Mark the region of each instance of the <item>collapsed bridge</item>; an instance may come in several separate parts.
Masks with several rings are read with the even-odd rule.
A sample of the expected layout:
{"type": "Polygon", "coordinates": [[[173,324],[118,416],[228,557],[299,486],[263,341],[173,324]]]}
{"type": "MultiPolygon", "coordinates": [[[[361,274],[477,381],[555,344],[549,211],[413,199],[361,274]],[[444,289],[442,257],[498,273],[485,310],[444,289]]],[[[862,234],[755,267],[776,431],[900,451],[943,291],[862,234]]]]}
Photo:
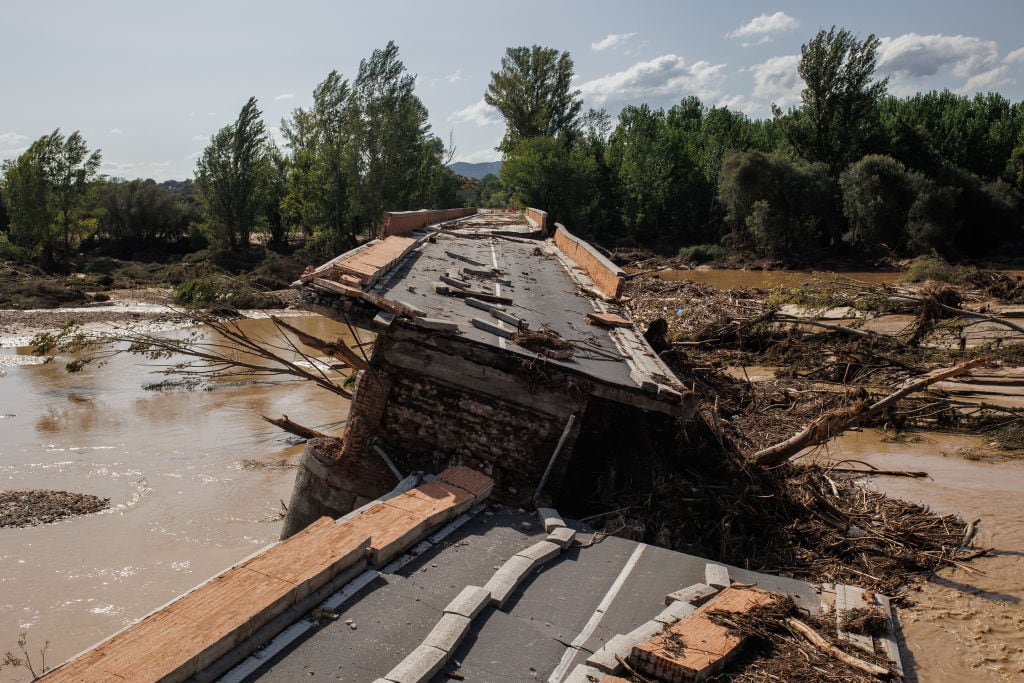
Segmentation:
{"type": "Polygon", "coordinates": [[[616,303],[626,274],[559,223],[549,227],[546,212],[529,209],[523,212],[463,210],[387,213],[380,238],[308,270],[297,283],[307,307],[323,315],[377,333],[371,354],[359,349],[335,349],[360,373],[344,435],[340,440],[313,440],[304,453],[283,534],[286,538],[322,515],[340,515],[391,490],[403,473],[416,470],[434,472],[450,465],[466,465],[495,478],[495,498],[519,506],[557,498],[566,487],[600,488],[597,469],[576,446],[579,435],[613,432],[608,438],[623,438],[652,419],[669,425],[693,417],[697,401],[665,365],[616,303]]]}

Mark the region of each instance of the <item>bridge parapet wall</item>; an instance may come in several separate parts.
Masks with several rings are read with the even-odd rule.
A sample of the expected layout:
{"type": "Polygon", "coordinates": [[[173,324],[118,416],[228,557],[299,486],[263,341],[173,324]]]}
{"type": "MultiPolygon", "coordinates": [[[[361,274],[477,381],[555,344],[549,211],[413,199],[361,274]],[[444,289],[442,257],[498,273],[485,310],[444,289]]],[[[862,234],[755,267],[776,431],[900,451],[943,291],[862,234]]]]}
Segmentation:
{"type": "Polygon", "coordinates": [[[548,234],[550,224],[548,212],[530,207],[528,207],[522,210],[525,216],[545,231],[545,234],[548,234]]]}
{"type": "Polygon", "coordinates": [[[562,225],[557,222],[553,241],[563,253],[583,269],[601,292],[610,298],[617,298],[621,295],[626,273],[586,242],[573,235],[562,225]]]}
{"type": "Polygon", "coordinates": [[[444,222],[476,214],[478,209],[462,207],[450,209],[395,212],[385,212],[384,217],[381,239],[392,235],[406,235],[427,225],[444,222]]]}

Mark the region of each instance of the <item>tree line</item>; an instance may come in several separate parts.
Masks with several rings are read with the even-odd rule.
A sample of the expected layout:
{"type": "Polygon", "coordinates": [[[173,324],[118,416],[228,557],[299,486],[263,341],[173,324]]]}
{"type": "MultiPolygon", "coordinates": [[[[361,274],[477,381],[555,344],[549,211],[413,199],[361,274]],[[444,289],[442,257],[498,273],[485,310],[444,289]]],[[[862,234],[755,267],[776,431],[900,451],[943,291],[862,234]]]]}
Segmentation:
{"type": "Polygon", "coordinates": [[[67,137],[58,130],[39,139],[15,160],[5,161],[0,189],[0,256],[54,264],[82,249],[101,248],[121,256],[172,249],[189,251],[209,246],[218,251],[244,255],[256,241],[270,249],[287,250],[290,236],[297,236],[319,256],[351,247],[375,232],[384,211],[454,206],[461,179],[445,165],[451,160],[445,144],[431,132],[426,108],[414,91],[415,80],[398,56],[398,47],[392,42],[360,62],[357,74],[350,82],[334,70],[314,90],[312,107],[296,109],[280,123],[286,147],[283,151],[269,135],[255,96],[243,105],[236,119],[213,134],[197,163],[194,181],[164,183],[100,177],[101,152],[90,151],[78,130],[67,137]]]}
{"type": "Polygon", "coordinates": [[[800,105],[760,120],[689,97],[665,110],[644,105],[624,107],[614,125],[604,111],[583,111],[579,91],[571,88],[573,64],[569,54],[545,47],[509,48],[484,97],[506,120],[501,174],[484,178],[476,191],[479,204],[539,205],[579,232],[608,245],[629,245],[680,252],[699,261],[730,254],[796,263],[828,257],[872,259],[881,255],[908,256],[934,252],[953,258],[1024,254],[1024,105],[993,93],[969,97],[944,90],[900,98],[887,94],[887,80],[875,78],[877,37],[857,40],[849,31],[832,27],[802,46],[798,72],[804,83],[800,105]]]}
{"type": "MultiPolygon", "coordinates": [[[[900,98],[888,94],[886,80],[875,78],[877,37],[858,38],[835,26],[802,45],[798,71],[805,85],[799,105],[760,120],[689,97],[664,110],[644,104],[625,106],[614,121],[604,110],[584,110],[580,92],[572,88],[574,65],[569,53],[538,46],[508,48],[484,95],[505,120],[501,172],[478,183],[471,205],[545,208],[558,221],[607,246],[636,246],[704,261],[729,255],[797,263],[828,257],[868,259],[936,252],[951,258],[1024,253],[1024,105],[992,93],[969,97],[944,90],[900,98]]],[[[446,167],[453,150],[430,131],[427,112],[393,42],[361,61],[352,80],[333,70],[314,90],[311,107],[296,109],[281,122],[284,149],[269,136],[256,98],[249,98],[234,121],[214,133],[197,164],[194,181],[160,183],[100,177],[101,152],[90,150],[79,132],[45,134],[16,159],[4,162],[0,182],[0,257],[55,263],[82,249],[101,248],[122,256],[212,247],[223,252],[246,252],[257,241],[283,251],[299,237],[318,254],[334,254],[374,234],[384,211],[455,206],[455,195],[465,182],[446,167]]]]}

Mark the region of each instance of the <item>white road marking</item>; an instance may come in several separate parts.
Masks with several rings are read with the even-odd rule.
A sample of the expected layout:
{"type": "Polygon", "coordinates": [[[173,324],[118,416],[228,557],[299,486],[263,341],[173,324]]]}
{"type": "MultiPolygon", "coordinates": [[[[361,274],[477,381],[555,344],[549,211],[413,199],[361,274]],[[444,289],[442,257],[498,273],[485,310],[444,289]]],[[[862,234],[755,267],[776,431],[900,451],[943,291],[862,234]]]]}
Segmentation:
{"type": "Polygon", "coordinates": [[[548,679],[548,683],[560,683],[568,672],[573,658],[594,632],[608,609],[634,568],[646,546],[645,544],[638,544],[636,548],[605,595],[588,622],[564,653],[559,664],[548,679]]]}
{"type": "MultiPolygon", "coordinates": [[[[490,246],[492,258],[492,263],[494,268],[497,269],[498,267],[496,252],[493,241],[490,246]]],[[[508,347],[504,337],[498,336],[498,344],[500,349],[504,350],[508,347]]],[[[494,287],[496,296],[501,296],[501,288],[499,283],[495,283],[494,287]]],[[[503,329],[505,329],[503,323],[499,320],[497,324],[503,329]]]]}

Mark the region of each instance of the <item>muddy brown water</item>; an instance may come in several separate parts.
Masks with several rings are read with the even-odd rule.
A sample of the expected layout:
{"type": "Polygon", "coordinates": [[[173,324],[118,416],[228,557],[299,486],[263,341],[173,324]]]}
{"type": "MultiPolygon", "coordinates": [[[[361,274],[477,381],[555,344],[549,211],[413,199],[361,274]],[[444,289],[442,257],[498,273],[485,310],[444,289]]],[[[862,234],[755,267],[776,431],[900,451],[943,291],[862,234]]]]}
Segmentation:
{"type": "MultiPolygon", "coordinates": [[[[718,289],[772,288],[783,285],[790,286],[796,285],[822,274],[809,271],[785,271],[706,269],[695,269],[691,270],[667,270],[656,273],[662,280],[677,281],[686,280],[708,285],[718,289]]],[[[828,274],[847,278],[874,285],[881,284],[891,284],[897,281],[901,272],[876,272],[851,271],[849,272],[834,272],[828,274]]]]}
{"type": "Polygon", "coordinates": [[[880,468],[929,472],[929,479],[874,477],[867,484],[901,499],[924,504],[941,514],[957,513],[967,521],[981,519],[976,545],[980,548],[993,548],[991,555],[970,562],[969,569],[945,568],[910,596],[917,606],[898,611],[906,642],[904,656],[912,661],[919,682],[1024,681],[1024,479],[1024,460],[969,460],[959,453],[984,444],[981,439],[972,436],[921,434],[919,442],[890,442],[884,433],[870,430],[846,433],[817,455],[832,460],[861,460],[880,468]]]}
{"type": "MultiPolygon", "coordinates": [[[[294,468],[303,446],[258,416],[287,416],[328,433],[340,433],[348,407],[343,399],[303,381],[222,384],[209,391],[145,391],[141,385],[154,381],[153,368],[138,358],[118,357],[105,366],[68,376],[60,363],[31,366],[8,361],[0,367],[0,488],[69,490],[111,498],[109,511],[33,528],[0,529],[0,652],[15,651],[19,632],[28,632],[29,650],[38,669],[38,649],[49,640],[46,663],[56,665],[278,538],[283,501],[289,500],[294,468]]],[[[292,323],[320,337],[348,336],[344,327],[320,317],[293,318],[292,323]]],[[[242,327],[256,334],[270,334],[269,320],[248,320],[242,327]]],[[[2,669],[0,681],[27,680],[25,670],[2,669]]],[[[13,362],[27,349],[2,348],[0,355],[13,362]]]]}
{"type": "MultiPolygon", "coordinates": [[[[902,275],[901,271],[835,271],[824,273],[808,271],[706,269],[699,268],[691,270],[667,270],[656,273],[661,279],[671,281],[687,280],[709,285],[718,289],[771,288],[781,286],[794,286],[813,278],[836,276],[872,285],[892,284],[897,282],[902,275]]],[[[1008,270],[1003,272],[1012,277],[1024,276],[1024,270],[1008,270]]]]}

